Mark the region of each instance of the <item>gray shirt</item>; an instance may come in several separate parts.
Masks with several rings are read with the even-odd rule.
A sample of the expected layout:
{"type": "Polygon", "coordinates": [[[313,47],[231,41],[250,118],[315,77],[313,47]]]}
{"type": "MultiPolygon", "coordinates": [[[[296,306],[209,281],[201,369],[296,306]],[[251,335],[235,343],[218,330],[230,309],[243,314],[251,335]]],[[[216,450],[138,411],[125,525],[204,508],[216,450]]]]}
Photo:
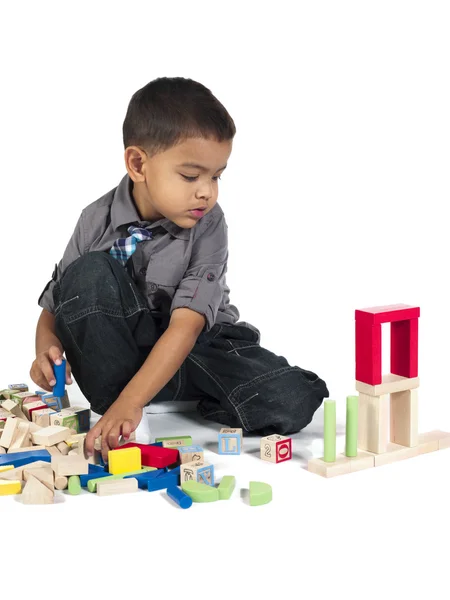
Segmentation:
{"type": "MultiPolygon", "coordinates": [[[[164,328],[168,325],[172,311],[176,308],[187,307],[206,316],[205,331],[209,331],[214,324],[239,322],[239,310],[229,302],[229,288],[226,283],[228,248],[227,226],[223,212],[218,203],[191,229],[182,228],[165,217],[153,222],[141,221],[132,194],[133,182],[127,173],[117,186],[83,209],[60,262],[56,265],[51,279],[47,284],[38,300],[39,306],[54,313],[53,288],[68,265],[82,255],[91,251],[109,251],[116,239],[129,236],[127,229],[130,225],[147,228],[152,231],[152,238],[138,243],[131,259],[131,276],[146,298],[151,312],[161,317],[164,328]]],[[[245,322],[238,323],[257,331],[255,327],[245,322]]]]}

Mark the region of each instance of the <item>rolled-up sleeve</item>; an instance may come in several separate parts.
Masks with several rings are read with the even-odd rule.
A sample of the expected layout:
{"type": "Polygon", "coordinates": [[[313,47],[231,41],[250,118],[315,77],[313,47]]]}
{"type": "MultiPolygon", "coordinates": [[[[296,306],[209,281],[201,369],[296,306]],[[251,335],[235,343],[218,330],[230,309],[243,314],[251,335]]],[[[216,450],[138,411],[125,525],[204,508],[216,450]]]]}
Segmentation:
{"type": "Polygon", "coordinates": [[[209,331],[214,325],[223,296],[225,283],[225,274],[227,270],[228,248],[228,228],[223,213],[219,220],[205,231],[194,243],[189,265],[174,295],[171,306],[170,315],[176,308],[187,307],[205,316],[206,320],[204,331],[209,331]]]}
{"type": "Polygon", "coordinates": [[[60,278],[65,269],[80,256],[85,253],[84,210],[80,216],[70,239],[64,252],[62,259],[55,266],[51,280],[47,283],[38,300],[38,305],[52,313],[54,312],[53,290],[56,283],[60,278]]]}

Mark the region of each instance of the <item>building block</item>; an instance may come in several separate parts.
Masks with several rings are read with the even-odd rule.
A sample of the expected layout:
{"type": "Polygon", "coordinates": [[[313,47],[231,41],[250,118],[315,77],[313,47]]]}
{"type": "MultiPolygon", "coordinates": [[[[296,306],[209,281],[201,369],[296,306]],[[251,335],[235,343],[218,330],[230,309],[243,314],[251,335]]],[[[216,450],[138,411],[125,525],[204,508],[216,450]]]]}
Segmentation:
{"type": "Polygon", "coordinates": [[[242,430],[234,429],[236,430],[222,428],[218,435],[218,453],[222,455],[238,455],[241,453],[242,443],[242,430]]]}
{"type": "Polygon", "coordinates": [[[251,481],[249,487],[249,492],[250,506],[257,506],[266,504],[272,501],[272,487],[268,484],[263,482],[259,482],[251,481]]]}
{"type": "Polygon", "coordinates": [[[66,440],[71,435],[71,430],[66,427],[56,426],[49,426],[32,433],[32,439],[34,444],[48,446],[56,445],[58,443],[66,440]]]}
{"type": "Polygon", "coordinates": [[[17,392],[28,392],[29,390],[28,386],[26,384],[22,383],[18,384],[10,384],[8,385],[8,389],[13,390],[17,392]]]}
{"type": "Polygon", "coordinates": [[[52,504],[54,500],[54,493],[47,487],[31,474],[30,474],[21,494],[21,500],[23,504],[52,504]]]}
{"type": "Polygon", "coordinates": [[[204,460],[204,452],[202,447],[198,445],[194,445],[190,446],[183,446],[178,448],[181,465],[188,462],[192,462],[204,460]]]}
{"type": "Polygon", "coordinates": [[[409,378],[413,378],[418,376],[418,317],[410,320],[391,322],[391,338],[390,363],[391,373],[409,378]]]}
{"type": "Polygon", "coordinates": [[[403,304],[394,304],[392,305],[380,306],[361,309],[357,309],[355,312],[355,319],[373,325],[408,320],[420,317],[420,307],[403,304]]]}
{"type": "Polygon", "coordinates": [[[14,400],[6,400],[1,403],[2,408],[8,411],[13,415],[18,418],[22,419],[26,419],[26,417],[21,408],[18,402],[14,400]]]}
{"type": "MultiPolygon", "coordinates": [[[[138,483],[138,488],[148,490],[148,485],[149,479],[153,479],[165,473],[166,473],[165,469],[156,469],[152,468],[153,470],[148,471],[138,474],[128,475],[123,478],[131,477],[135,477],[138,483]]],[[[178,476],[174,479],[170,479],[170,482],[175,481],[178,483],[178,476]]],[[[160,489],[164,489],[163,485],[160,489]]]]}
{"type": "Polygon", "coordinates": [[[112,474],[118,474],[137,471],[141,469],[142,464],[141,459],[141,449],[138,447],[131,447],[129,448],[122,448],[110,450],[108,453],[108,471],[112,474]]]}
{"type": "Polygon", "coordinates": [[[418,425],[418,389],[413,389],[390,394],[390,441],[400,445],[410,447],[417,446],[419,438],[418,425]]]}
{"type": "Polygon", "coordinates": [[[108,477],[112,476],[106,471],[102,471],[104,472],[100,472],[84,474],[79,475],[81,488],[82,487],[87,487],[89,481],[93,479],[99,479],[104,477],[108,477]]]}
{"type": "Polygon", "coordinates": [[[220,500],[229,500],[235,488],[236,480],[234,476],[223,476],[218,487],[219,497],[220,500]]]}
{"type": "Polygon", "coordinates": [[[186,494],[192,498],[193,502],[201,503],[219,501],[219,492],[217,488],[195,481],[188,480],[181,483],[181,488],[186,494]]]}
{"type": "Polygon", "coordinates": [[[333,477],[339,475],[346,474],[351,472],[351,459],[346,457],[343,455],[337,455],[335,462],[326,462],[321,458],[313,458],[308,461],[308,471],[326,478],[333,477]]]}
{"type": "Polygon", "coordinates": [[[192,498],[177,486],[167,487],[167,494],[180,508],[185,509],[192,507],[192,498]]]}
{"type": "Polygon", "coordinates": [[[9,480],[0,480],[0,496],[20,494],[22,489],[21,481],[15,480],[7,481],[9,480]]]}
{"type": "Polygon", "coordinates": [[[71,455],[73,456],[65,455],[67,456],[62,455],[58,456],[52,456],[51,460],[51,464],[56,476],[66,476],[88,474],[89,472],[88,462],[83,456],[71,455]]]}
{"type": "Polygon", "coordinates": [[[171,472],[170,471],[159,475],[155,477],[149,478],[147,480],[147,487],[148,491],[155,491],[163,489],[167,489],[169,487],[173,487],[179,485],[180,481],[180,476],[177,471],[171,472]]]}
{"type": "Polygon", "coordinates": [[[107,478],[97,483],[97,496],[107,496],[120,494],[127,493],[132,493],[138,491],[138,483],[136,478],[131,478],[115,480],[108,480],[107,478]]]}
{"type": "Polygon", "coordinates": [[[73,475],[68,478],[68,491],[70,495],[79,495],[81,492],[81,488],[80,477],[77,475],[73,475]]]}
{"type": "Polygon", "coordinates": [[[324,453],[323,460],[326,462],[334,462],[336,459],[336,404],[335,400],[329,399],[324,399],[324,453]]]}
{"type": "Polygon", "coordinates": [[[360,381],[356,381],[355,387],[358,392],[373,396],[380,396],[385,394],[389,394],[412,389],[418,388],[420,384],[420,377],[410,378],[406,378],[398,375],[390,374],[385,374],[382,378],[382,382],[377,385],[370,385],[360,381]]]}
{"type": "Polygon", "coordinates": [[[20,420],[21,421],[18,425],[15,432],[14,436],[9,448],[9,452],[12,450],[16,450],[21,448],[28,444],[29,436],[30,436],[29,432],[30,428],[28,423],[24,421],[20,420]]]}
{"type": "Polygon", "coordinates": [[[78,433],[87,433],[90,429],[91,408],[72,406],[71,409],[75,413],[78,418],[78,433]]]}
{"type": "Polygon", "coordinates": [[[414,457],[419,455],[419,450],[418,446],[412,447],[407,447],[392,443],[388,443],[386,451],[382,454],[375,455],[375,467],[385,465],[405,459],[414,457]]]}
{"type": "Polygon", "coordinates": [[[380,454],[387,451],[389,427],[389,395],[375,396],[371,396],[360,393],[358,402],[359,408],[358,437],[358,448],[373,453],[380,454]]]}
{"type": "Polygon", "coordinates": [[[56,383],[53,389],[53,396],[60,397],[64,396],[65,390],[66,366],[66,359],[62,359],[60,365],[54,364],[53,366],[53,370],[55,377],[56,383]]]}
{"type": "Polygon", "coordinates": [[[170,437],[160,437],[155,439],[155,442],[162,443],[163,448],[178,448],[183,446],[192,445],[192,436],[172,436],[170,437]]]}
{"type": "Polygon", "coordinates": [[[14,466],[10,464],[11,465],[8,465],[0,466],[0,473],[1,473],[14,469],[14,466]]]}
{"type": "Polygon", "coordinates": [[[197,461],[188,463],[182,464],[180,468],[180,481],[182,482],[194,480],[195,481],[202,482],[208,485],[214,486],[214,466],[211,464],[204,461],[197,461]]]}
{"type": "Polygon", "coordinates": [[[122,448],[137,447],[141,448],[141,460],[143,466],[151,466],[157,468],[163,468],[179,462],[179,452],[177,449],[169,448],[164,448],[161,446],[140,444],[133,442],[129,442],[120,447],[122,448]]]}
{"type": "Polygon", "coordinates": [[[260,455],[261,459],[269,462],[278,463],[292,459],[292,440],[288,437],[274,434],[272,435],[261,438],[260,445],[260,455]]]}
{"type": "Polygon", "coordinates": [[[37,461],[51,462],[51,457],[50,453],[46,450],[39,450],[37,451],[19,452],[11,454],[0,455],[0,466],[7,464],[12,464],[16,468],[37,461]]]}
{"type": "Polygon", "coordinates": [[[36,468],[29,468],[25,467],[23,471],[23,479],[25,482],[28,481],[29,476],[31,475],[37,479],[50,490],[53,492],[54,490],[54,476],[52,468],[49,464],[44,464],[46,465],[36,468]]]}
{"type": "Polygon", "coordinates": [[[131,476],[138,475],[145,471],[152,469],[151,467],[143,467],[142,469],[135,472],[126,473],[114,475],[110,475],[107,477],[101,477],[101,476],[96,479],[90,479],[87,483],[87,487],[88,491],[92,493],[96,492],[97,483],[103,479],[113,480],[122,479],[127,476],[131,476]]]}
{"type": "Polygon", "coordinates": [[[54,479],[54,483],[55,489],[60,490],[64,490],[68,488],[68,477],[64,476],[55,476],[54,479]]]}
{"type": "Polygon", "coordinates": [[[43,409],[39,409],[33,410],[31,416],[32,422],[43,428],[50,426],[50,415],[54,413],[54,410],[51,408],[45,408],[43,409]]]}
{"type": "Polygon", "coordinates": [[[345,455],[348,457],[357,457],[358,433],[358,396],[347,396],[346,405],[346,444],[345,455]]]}
{"type": "Polygon", "coordinates": [[[52,412],[50,416],[50,426],[62,426],[74,430],[79,433],[78,417],[75,413],[71,408],[66,408],[56,412],[52,412]]]}
{"type": "Polygon", "coordinates": [[[4,428],[2,434],[0,438],[0,445],[6,449],[8,449],[11,444],[16,433],[16,430],[21,420],[15,417],[11,417],[6,419],[4,428]]]}

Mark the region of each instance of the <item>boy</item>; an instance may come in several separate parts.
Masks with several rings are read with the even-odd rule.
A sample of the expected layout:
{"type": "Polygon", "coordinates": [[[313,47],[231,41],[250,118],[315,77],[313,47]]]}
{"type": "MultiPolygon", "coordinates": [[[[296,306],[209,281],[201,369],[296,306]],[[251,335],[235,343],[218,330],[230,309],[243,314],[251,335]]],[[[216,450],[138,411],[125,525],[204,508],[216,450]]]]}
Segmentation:
{"type": "Polygon", "coordinates": [[[37,302],[43,309],[36,330],[36,358],[29,373],[35,383],[51,392],[54,365],[66,354],[68,384],[71,371],[93,410],[102,416],[86,437],[86,453],[91,456],[95,439],[102,435],[102,455],[106,461],[108,449],[117,447],[120,435],[126,439],[136,429],[149,402],[198,400],[197,410],[204,418],[260,435],[294,433],[307,426],[328,392],[325,382],[313,373],[288,364],[287,360],[259,346],[260,331],[251,324],[239,321],[239,310],[229,302],[229,291],[225,277],[228,256],[227,225],[218,200],[218,179],[227,167],[236,126],[227,111],[206,87],[188,78],[157,78],[138,91],[131,98],[123,125],[126,174],[117,187],[84,208],[63,256],[37,302]]]}

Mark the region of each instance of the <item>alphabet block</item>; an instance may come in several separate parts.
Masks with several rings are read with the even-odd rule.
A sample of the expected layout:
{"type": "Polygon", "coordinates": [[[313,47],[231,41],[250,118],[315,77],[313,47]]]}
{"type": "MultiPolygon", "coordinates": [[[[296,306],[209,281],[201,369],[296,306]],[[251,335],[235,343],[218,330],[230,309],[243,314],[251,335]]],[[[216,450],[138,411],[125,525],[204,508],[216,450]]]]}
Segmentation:
{"type": "Polygon", "coordinates": [[[180,470],[180,479],[181,483],[188,481],[195,481],[200,483],[204,483],[208,485],[214,486],[214,467],[213,465],[203,461],[198,461],[182,464],[180,470]]]}
{"type": "Polygon", "coordinates": [[[261,438],[260,449],[260,453],[261,459],[269,462],[278,463],[292,459],[292,439],[288,437],[275,434],[261,438]]]}
{"type": "Polygon", "coordinates": [[[235,455],[240,455],[243,441],[242,428],[221,428],[218,438],[219,445],[218,450],[218,454],[235,455]]]}

